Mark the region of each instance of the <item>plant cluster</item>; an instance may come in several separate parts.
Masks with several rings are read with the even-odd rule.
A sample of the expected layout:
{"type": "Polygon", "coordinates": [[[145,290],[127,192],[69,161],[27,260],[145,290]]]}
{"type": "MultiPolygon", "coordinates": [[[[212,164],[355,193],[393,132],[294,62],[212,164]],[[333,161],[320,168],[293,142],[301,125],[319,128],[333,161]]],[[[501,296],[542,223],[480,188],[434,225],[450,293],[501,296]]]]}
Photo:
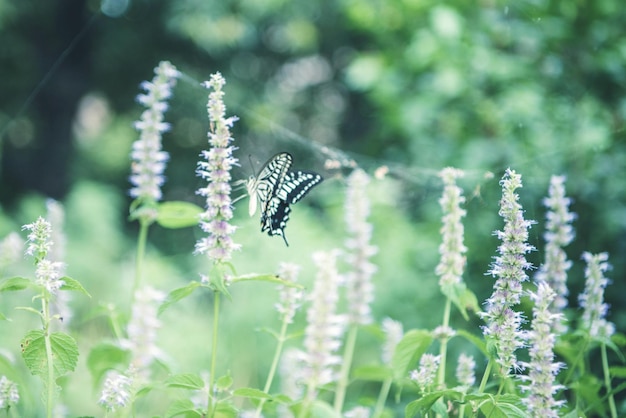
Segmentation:
{"type": "MultiPolygon", "coordinates": [[[[99,395],[96,400],[106,417],[144,416],[136,400],[164,390],[176,397],[160,417],[389,417],[393,416],[470,417],[543,417],[618,416],[626,410],[616,399],[625,387],[614,382],[624,376],[626,367],[609,364],[609,354],[623,362],[624,337],[607,318],[609,307],[604,301],[609,255],[584,252],[586,286],[578,298],[580,310],[566,318],[568,272],[572,265],[563,249],[574,239],[573,216],[562,175],[552,177],[546,200],[545,258],[541,266],[533,266],[525,257],[536,249],[528,243],[529,231],[537,222],[526,219],[517,191],[523,186],[521,174],[508,168],[500,181],[502,192],[499,204],[503,227],[494,232],[500,243],[484,280],[493,280],[493,294],[481,304],[465,279],[468,248],[464,245],[465,196],[456,181],[464,175],[461,169],[445,168],[438,173],[444,188],[439,202],[442,210],[440,261],[435,270],[443,297],[441,325],[433,329],[405,329],[399,320],[374,317],[376,265],[368,186],[374,180],[361,168],[353,168],[346,180],[345,217],[347,236],[343,248],[321,249],[312,254],[316,280],[309,290],[298,281],[302,266],[282,262],[277,273],[243,273],[231,262],[233,253],[247,250],[234,241],[232,168],[239,165],[231,129],[238,118],[228,117],[223,99],[225,79],[217,72],[204,85],[209,91],[208,106],[209,126],[207,150],[202,151],[196,172],[204,183],[196,193],[205,199],[204,209],[187,202],[161,202],[167,155],[162,149],[162,134],[170,128],[163,118],[180,72],[171,64],[163,61],[155,70],[155,79],[144,83],[137,102],[147,107],[136,126],[140,134],[132,149],[130,219],[140,223],[131,307],[122,321],[110,321],[115,342],[96,344],[86,355],[68,325],[71,314],[67,298],[68,291],[91,297],[79,281],[67,276],[63,258],[62,207],[56,202],[49,203],[48,214],[24,226],[26,255],[34,260],[34,278],[15,276],[0,280],[0,290],[7,298],[16,291],[31,292],[33,305],[18,308],[40,318],[41,326],[25,332],[21,342],[21,361],[42,383],[40,397],[25,394],[35,390],[17,384],[20,366],[8,355],[0,354],[0,415],[21,416],[25,399],[40,403],[46,417],[65,416],[60,393],[77,365],[79,352],[85,356],[99,395]],[[219,353],[220,317],[223,297],[238,303],[228,289],[254,280],[278,286],[276,308],[281,328],[271,331],[277,345],[263,387],[237,387],[219,353]],[[211,345],[197,350],[207,350],[211,362],[185,374],[170,371],[164,380],[154,372],[155,367],[167,367],[156,337],[161,324],[159,314],[193,294],[212,296],[211,345]],[[199,280],[167,292],[146,281],[143,271],[148,229],[155,223],[166,228],[185,228],[199,225],[202,233],[195,246],[196,257],[205,257],[199,280]],[[358,364],[359,337],[363,333],[372,333],[381,344],[378,364],[358,364]],[[376,388],[374,395],[355,396],[350,392],[358,381],[376,388]],[[450,319],[454,309],[467,321],[467,329],[453,329],[450,319]],[[306,311],[306,327],[292,330],[297,310],[306,311]],[[602,362],[598,376],[588,359],[598,349],[602,362]],[[452,358],[451,341],[466,348],[452,358]],[[480,329],[468,324],[480,320],[480,329]]],[[[1,272],[18,258],[25,243],[16,232],[1,241],[1,272]]]]}

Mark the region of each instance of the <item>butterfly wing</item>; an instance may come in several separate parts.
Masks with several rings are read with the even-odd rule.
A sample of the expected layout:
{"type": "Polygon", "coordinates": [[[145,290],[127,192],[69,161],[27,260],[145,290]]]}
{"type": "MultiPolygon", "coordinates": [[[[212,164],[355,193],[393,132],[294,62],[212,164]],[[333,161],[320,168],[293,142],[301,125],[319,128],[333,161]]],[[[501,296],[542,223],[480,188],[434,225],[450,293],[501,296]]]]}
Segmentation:
{"type": "Polygon", "coordinates": [[[314,187],[323,181],[322,176],[314,172],[302,171],[288,172],[276,192],[267,202],[265,209],[262,213],[261,220],[262,232],[267,231],[270,236],[278,235],[282,236],[287,246],[289,246],[284,232],[291,210],[290,205],[297,203],[301,199],[314,187]]]}
{"type": "Polygon", "coordinates": [[[262,219],[264,213],[267,209],[267,205],[273,196],[277,193],[282,182],[292,164],[293,158],[290,153],[285,152],[277,154],[267,161],[257,176],[252,176],[246,183],[247,190],[250,198],[249,207],[249,215],[253,216],[256,211],[257,203],[260,206],[262,219]]]}

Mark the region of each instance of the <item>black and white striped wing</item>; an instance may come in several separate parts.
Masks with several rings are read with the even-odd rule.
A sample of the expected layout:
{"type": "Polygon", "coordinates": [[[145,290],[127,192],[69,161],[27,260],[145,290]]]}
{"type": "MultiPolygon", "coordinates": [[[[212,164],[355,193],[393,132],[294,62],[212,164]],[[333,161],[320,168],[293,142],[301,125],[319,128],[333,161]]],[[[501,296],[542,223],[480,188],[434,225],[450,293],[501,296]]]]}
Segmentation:
{"type": "Polygon", "coordinates": [[[287,246],[289,246],[284,232],[291,210],[290,205],[297,203],[301,199],[315,186],[322,182],[323,178],[318,173],[303,171],[288,172],[276,193],[267,203],[266,209],[261,215],[261,221],[262,231],[267,231],[270,236],[278,235],[282,236],[287,246]]]}
{"type": "Polygon", "coordinates": [[[253,216],[256,211],[257,203],[260,206],[262,217],[267,208],[268,203],[274,195],[275,196],[284,180],[292,164],[293,158],[289,153],[283,152],[276,155],[267,161],[257,176],[252,176],[246,183],[247,190],[250,198],[249,205],[249,215],[253,216]]]}

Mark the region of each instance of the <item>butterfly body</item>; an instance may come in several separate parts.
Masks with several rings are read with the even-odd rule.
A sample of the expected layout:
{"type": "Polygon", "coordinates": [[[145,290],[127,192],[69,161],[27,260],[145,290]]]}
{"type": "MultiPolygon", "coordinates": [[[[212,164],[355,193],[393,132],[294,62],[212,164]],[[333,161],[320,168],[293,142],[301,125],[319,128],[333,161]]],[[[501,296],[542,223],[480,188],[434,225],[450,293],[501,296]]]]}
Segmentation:
{"type": "Polygon", "coordinates": [[[249,213],[252,217],[256,211],[257,204],[260,208],[261,214],[260,223],[262,232],[267,231],[269,236],[280,235],[289,246],[284,232],[291,210],[290,206],[302,199],[312,188],[323,181],[322,175],[312,172],[299,170],[289,171],[293,161],[291,154],[283,152],[274,156],[266,163],[257,176],[253,176],[245,183],[250,197],[249,213]]]}

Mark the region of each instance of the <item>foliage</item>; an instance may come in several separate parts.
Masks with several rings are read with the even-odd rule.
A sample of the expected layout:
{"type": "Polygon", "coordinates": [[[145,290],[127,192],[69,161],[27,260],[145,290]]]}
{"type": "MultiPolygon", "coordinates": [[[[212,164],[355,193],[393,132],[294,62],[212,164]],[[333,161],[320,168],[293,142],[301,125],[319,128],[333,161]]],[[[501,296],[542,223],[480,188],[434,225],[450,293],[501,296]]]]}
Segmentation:
{"type": "MultiPolygon", "coordinates": [[[[345,390],[343,412],[360,405],[381,416],[444,414],[457,415],[519,416],[527,412],[525,384],[485,365],[497,355],[497,347],[481,336],[483,322],[476,314],[490,294],[493,281],[485,277],[499,244],[492,231],[503,229],[497,211],[498,180],[509,166],[524,176],[524,187],[518,191],[525,218],[535,220],[527,241],[538,250],[526,256],[535,269],[545,262],[543,201],[552,174],[565,174],[577,236],[565,250],[572,260],[564,313],[569,329],[558,334],[554,348],[558,361],[566,364],[555,379],[567,388],[558,394],[561,415],[610,415],[613,397],[619,414],[624,414],[624,295],[623,210],[624,133],[624,9],[618,0],[578,4],[559,1],[486,3],[358,0],[310,3],[273,0],[232,2],[187,0],[176,2],[129,2],[129,9],[113,12],[109,1],[98,11],[95,3],[75,2],[0,5],[0,29],[8,42],[0,59],[7,76],[0,80],[0,183],[0,238],[43,215],[43,194],[63,201],[66,211],[67,252],[54,260],[65,261],[72,278],[61,274],[60,300],[71,294],[71,314],[42,314],[41,301],[50,297],[33,276],[31,264],[21,256],[6,263],[7,249],[0,250],[0,374],[17,383],[21,400],[7,411],[18,416],[43,416],[48,403],[63,404],[70,415],[103,415],[98,401],[105,382],[140,369],[127,389],[131,406],[116,414],[201,416],[207,406],[198,400],[215,400],[215,417],[261,408],[267,417],[288,409],[294,414],[336,414],[333,394],[345,390]],[[375,298],[371,307],[372,325],[359,325],[346,381],[321,386],[309,403],[279,385],[287,378],[279,373],[267,389],[275,347],[283,360],[291,348],[300,347],[307,320],[301,312],[283,333],[275,327],[276,284],[311,291],[317,279],[312,253],[339,247],[345,238],[344,180],[357,166],[374,178],[368,188],[371,210],[375,298]],[[208,266],[205,258],[191,256],[200,232],[195,226],[202,209],[193,168],[206,136],[205,93],[198,81],[219,70],[225,77],[228,112],[241,118],[232,129],[240,165],[231,171],[235,182],[259,171],[259,163],[280,151],[292,152],[299,167],[310,167],[325,176],[325,182],[296,206],[289,224],[290,246],[258,232],[258,219],[249,219],[243,204],[235,203],[233,241],[242,245],[229,262],[208,266]],[[129,155],[136,136],[131,124],[141,113],[130,97],[159,59],[167,59],[181,71],[166,113],[163,149],[169,153],[162,201],[130,201],[128,195],[129,155]],[[465,176],[457,180],[464,192],[466,262],[462,282],[439,284],[435,280],[441,240],[438,172],[447,165],[461,168],[465,176]],[[611,338],[592,338],[580,326],[579,296],[585,289],[585,252],[609,252],[611,285],[604,298],[617,331],[611,338]],[[424,354],[444,354],[436,386],[424,394],[408,377],[424,354]],[[390,365],[381,363],[383,317],[398,319],[406,330],[390,365]],[[468,389],[458,387],[453,366],[461,352],[473,355],[485,380],[468,389]],[[153,345],[134,342],[132,332],[158,313],[160,328],[153,345]],[[276,275],[280,261],[301,264],[302,286],[276,275]],[[43,377],[46,403],[30,373],[43,377]],[[440,325],[447,325],[455,334],[441,333],[440,325]],[[146,283],[154,290],[138,294],[146,283]],[[216,372],[207,377],[213,360],[216,372]]],[[[526,282],[518,309],[524,319],[522,331],[532,330],[535,284],[526,282]]],[[[349,257],[338,256],[338,276],[349,272],[349,257]]],[[[532,360],[522,348],[522,363],[532,360]]]]}

